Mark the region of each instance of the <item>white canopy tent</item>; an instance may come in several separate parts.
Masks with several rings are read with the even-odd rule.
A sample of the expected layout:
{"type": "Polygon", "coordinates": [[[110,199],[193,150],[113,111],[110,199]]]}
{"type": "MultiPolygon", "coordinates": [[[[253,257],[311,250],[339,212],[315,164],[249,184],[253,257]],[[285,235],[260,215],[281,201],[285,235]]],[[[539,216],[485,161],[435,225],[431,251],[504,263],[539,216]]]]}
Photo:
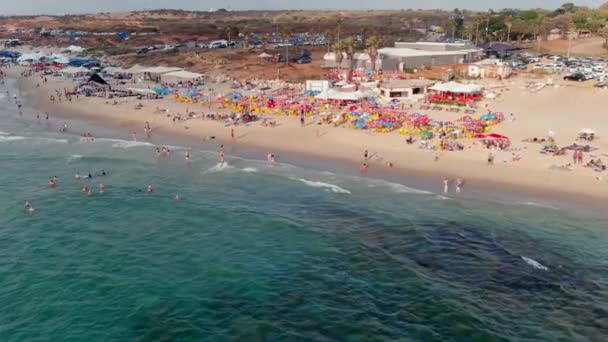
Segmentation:
{"type": "Polygon", "coordinates": [[[463,84],[451,81],[453,82],[442,83],[435,85],[428,89],[440,92],[446,92],[463,94],[467,94],[482,93],[483,87],[479,85],[473,84],[463,84]]]}
{"type": "Polygon", "coordinates": [[[156,74],[160,75],[172,72],[180,71],[183,70],[182,68],[172,67],[156,66],[158,67],[150,67],[144,68],[140,71],[144,73],[156,74]]]}
{"type": "Polygon", "coordinates": [[[63,51],[74,53],[80,53],[86,50],[82,47],[73,45],[70,45],[70,46],[64,49],[63,51]]]}
{"type": "Polygon", "coordinates": [[[157,93],[153,90],[144,88],[127,88],[127,90],[132,92],[135,93],[146,95],[152,95],[157,93]]]}
{"type": "Polygon", "coordinates": [[[103,69],[103,72],[107,74],[112,75],[124,73],[129,73],[129,71],[120,67],[107,67],[103,69]]]}
{"type": "Polygon", "coordinates": [[[203,76],[203,74],[202,74],[191,72],[184,70],[178,70],[180,71],[176,71],[163,74],[161,77],[163,81],[176,80],[178,81],[183,80],[193,80],[199,78],[203,76]]]}
{"type": "Polygon", "coordinates": [[[264,52],[262,53],[256,57],[260,58],[269,58],[273,57],[273,56],[267,53],[264,52]]]}
{"type": "Polygon", "coordinates": [[[69,64],[69,58],[61,54],[56,54],[49,56],[47,59],[59,64],[69,64]]]}
{"type": "Polygon", "coordinates": [[[17,58],[17,62],[19,63],[30,62],[37,62],[47,56],[43,53],[39,52],[36,52],[32,53],[26,53],[17,58]]]}
{"type": "Polygon", "coordinates": [[[91,72],[92,71],[88,69],[83,67],[70,67],[63,69],[59,72],[62,74],[66,76],[72,76],[78,74],[87,74],[91,72]]]}
{"type": "Polygon", "coordinates": [[[140,64],[136,64],[130,68],[125,70],[126,73],[133,74],[137,74],[144,73],[147,68],[139,65],[140,64]]]}
{"type": "Polygon", "coordinates": [[[317,99],[344,100],[347,101],[356,101],[371,97],[371,94],[367,92],[359,90],[357,91],[338,91],[334,89],[328,89],[328,90],[320,93],[314,97],[317,99]]]}

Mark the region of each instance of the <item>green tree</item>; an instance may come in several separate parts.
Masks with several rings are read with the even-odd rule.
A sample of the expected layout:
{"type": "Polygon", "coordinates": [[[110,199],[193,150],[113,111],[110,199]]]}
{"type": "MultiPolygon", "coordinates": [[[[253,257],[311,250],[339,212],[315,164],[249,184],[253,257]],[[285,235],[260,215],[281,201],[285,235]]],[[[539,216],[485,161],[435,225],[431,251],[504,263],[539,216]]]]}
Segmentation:
{"type": "Polygon", "coordinates": [[[347,59],[349,66],[349,78],[353,71],[354,67],[353,58],[354,60],[354,55],[356,50],[357,44],[356,40],[352,37],[347,37],[342,41],[344,52],[346,53],[347,59]]]}

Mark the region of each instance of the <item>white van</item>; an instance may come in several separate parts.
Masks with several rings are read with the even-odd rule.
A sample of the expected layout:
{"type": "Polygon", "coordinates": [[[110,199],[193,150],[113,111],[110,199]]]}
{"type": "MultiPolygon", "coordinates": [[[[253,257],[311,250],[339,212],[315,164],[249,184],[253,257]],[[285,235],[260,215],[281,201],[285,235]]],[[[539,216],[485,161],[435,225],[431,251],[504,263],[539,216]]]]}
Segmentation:
{"type": "Polygon", "coordinates": [[[228,47],[228,41],[226,40],[217,40],[209,43],[208,47],[212,49],[217,48],[224,48],[228,47]]]}

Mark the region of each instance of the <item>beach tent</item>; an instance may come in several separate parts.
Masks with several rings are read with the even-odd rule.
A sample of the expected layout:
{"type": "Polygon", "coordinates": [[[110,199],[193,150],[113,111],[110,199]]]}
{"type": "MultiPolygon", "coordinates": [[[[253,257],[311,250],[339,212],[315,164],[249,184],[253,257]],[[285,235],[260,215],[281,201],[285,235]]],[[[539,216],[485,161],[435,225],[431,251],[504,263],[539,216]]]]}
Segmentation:
{"type": "Polygon", "coordinates": [[[128,70],[124,69],[120,67],[107,67],[103,69],[103,73],[110,75],[112,75],[124,73],[129,73],[128,70]]]}
{"type": "Polygon", "coordinates": [[[48,60],[58,64],[62,64],[65,65],[69,64],[69,58],[63,55],[59,54],[55,54],[53,55],[52,55],[47,58],[48,60]]]}
{"type": "Polygon", "coordinates": [[[22,54],[19,58],[18,56],[17,61],[18,63],[37,62],[45,58],[46,56],[45,54],[38,52],[33,52],[35,53],[30,53],[22,54]]]}
{"type": "Polygon", "coordinates": [[[126,73],[133,74],[141,74],[145,72],[146,68],[138,64],[136,64],[130,68],[125,70],[126,73]]]}
{"type": "Polygon", "coordinates": [[[141,72],[146,73],[160,75],[172,72],[180,71],[184,69],[176,67],[170,67],[158,66],[156,67],[151,67],[143,68],[141,72]]]}
{"type": "Polygon", "coordinates": [[[99,74],[95,73],[90,77],[89,82],[94,82],[103,85],[109,86],[109,85],[99,74]]]}
{"type": "Polygon", "coordinates": [[[87,64],[96,63],[97,61],[97,59],[93,58],[70,58],[69,61],[69,65],[72,66],[76,67],[80,67],[87,64]]]}
{"type": "Polygon", "coordinates": [[[163,81],[176,81],[193,80],[199,78],[203,76],[203,74],[195,73],[184,70],[178,70],[180,71],[176,71],[163,74],[161,77],[163,81]]]}
{"type": "Polygon", "coordinates": [[[80,53],[84,51],[85,49],[79,46],[71,45],[70,46],[64,49],[63,51],[64,51],[72,53],[80,53]]]}
{"type": "Polygon", "coordinates": [[[360,91],[338,91],[334,89],[329,89],[326,91],[322,92],[315,96],[316,99],[334,100],[355,101],[361,100],[372,96],[367,92],[359,90],[360,91]]]}
{"type": "Polygon", "coordinates": [[[437,84],[429,88],[430,89],[438,92],[462,94],[470,94],[481,93],[483,88],[479,85],[471,84],[463,84],[455,82],[448,82],[446,83],[437,84]]]}
{"type": "Polygon", "coordinates": [[[67,77],[71,77],[78,74],[87,74],[91,72],[89,69],[82,67],[70,67],[60,70],[61,74],[67,77]]]}
{"type": "Polygon", "coordinates": [[[582,134],[591,135],[591,134],[595,135],[597,133],[594,130],[587,128],[580,130],[578,134],[580,135],[582,134]]]}
{"type": "Polygon", "coordinates": [[[134,93],[146,95],[152,95],[157,93],[153,90],[144,88],[128,88],[127,90],[134,93]]]}
{"type": "Polygon", "coordinates": [[[15,59],[21,56],[21,53],[17,52],[18,51],[1,50],[0,53],[0,57],[15,59]]]}

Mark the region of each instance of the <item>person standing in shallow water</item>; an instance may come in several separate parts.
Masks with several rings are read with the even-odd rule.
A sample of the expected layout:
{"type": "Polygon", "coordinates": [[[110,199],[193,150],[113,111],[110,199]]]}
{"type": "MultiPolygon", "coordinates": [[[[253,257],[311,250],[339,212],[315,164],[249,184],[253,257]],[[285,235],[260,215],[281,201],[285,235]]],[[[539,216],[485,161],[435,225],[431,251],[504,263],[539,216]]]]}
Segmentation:
{"type": "Polygon", "coordinates": [[[449,191],[449,178],[447,177],[445,177],[443,181],[444,187],[444,193],[446,193],[446,195],[449,191]]]}

